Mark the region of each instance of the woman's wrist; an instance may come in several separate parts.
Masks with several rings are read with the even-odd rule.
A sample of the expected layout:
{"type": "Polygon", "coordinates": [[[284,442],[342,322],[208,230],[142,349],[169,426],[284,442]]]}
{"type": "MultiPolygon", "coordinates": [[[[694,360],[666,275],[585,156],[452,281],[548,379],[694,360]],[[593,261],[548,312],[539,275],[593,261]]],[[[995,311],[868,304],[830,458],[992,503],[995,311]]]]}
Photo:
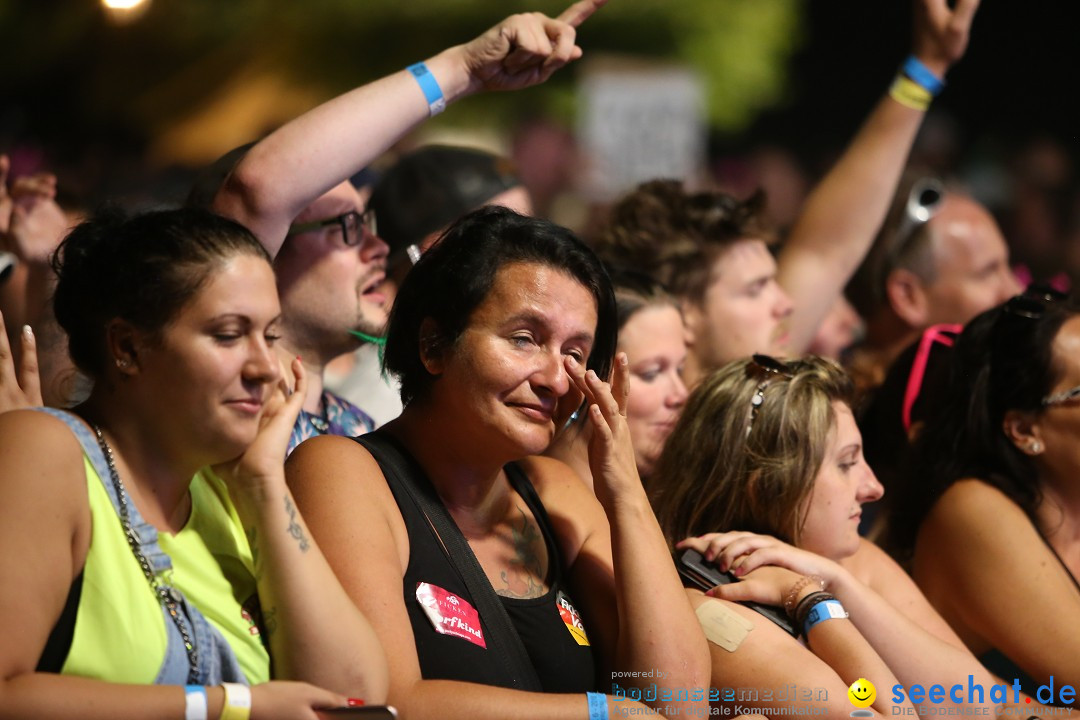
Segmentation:
{"type": "Polygon", "coordinates": [[[277,482],[229,483],[229,490],[230,497],[241,521],[245,528],[255,526],[268,520],[282,505],[282,498],[289,498],[289,503],[292,502],[283,478],[277,482]]]}
{"type": "Polygon", "coordinates": [[[824,591],[826,587],[826,581],[821,575],[808,575],[802,577],[794,583],[791,586],[783,598],[783,605],[786,612],[790,617],[794,617],[795,609],[805,597],[816,592],[824,591]]]}
{"type": "Polygon", "coordinates": [[[209,686],[205,687],[207,698],[207,716],[209,720],[216,720],[221,717],[225,704],[225,699],[224,688],[219,685],[217,686],[209,686]]]}
{"type": "Polygon", "coordinates": [[[829,566],[821,568],[821,574],[825,579],[826,590],[838,597],[842,602],[852,585],[854,577],[848,570],[838,563],[830,562],[829,566]]]}
{"type": "MultiPolygon", "coordinates": [[[[657,524],[652,506],[639,481],[636,486],[620,487],[613,492],[609,485],[607,492],[597,492],[597,497],[604,509],[609,519],[609,523],[613,525],[616,520],[634,523],[645,521],[657,524]]],[[[594,487],[603,481],[594,477],[594,487]]]]}
{"type": "Polygon", "coordinates": [[[917,50],[912,52],[911,57],[915,58],[937,77],[938,80],[943,81],[946,74],[950,66],[948,62],[940,58],[925,52],[920,52],[917,50]]]}

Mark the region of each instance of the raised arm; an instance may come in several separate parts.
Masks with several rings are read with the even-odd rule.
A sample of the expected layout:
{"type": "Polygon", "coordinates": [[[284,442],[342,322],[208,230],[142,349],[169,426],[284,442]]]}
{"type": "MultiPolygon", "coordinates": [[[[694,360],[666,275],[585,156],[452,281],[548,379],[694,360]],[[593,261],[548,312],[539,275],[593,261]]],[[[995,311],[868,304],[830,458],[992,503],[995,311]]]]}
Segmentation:
{"type": "MultiPolygon", "coordinates": [[[[888,209],[924,112],[905,106],[886,93],[832,169],[812,191],[778,258],[778,281],[792,299],[795,309],[791,319],[791,354],[804,353],[825,315],[869,250],[888,209]]],[[[969,31],[979,0],[958,0],[952,10],[946,0],[916,0],[913,55],[940,79],[965,52],[969,31]]]]}
{"type": "MultiPolygon", "coordinates": [[[[247,225],[273,254],[281,247],[290,223],[312,201],[358,172],[414,127],[441,108],[429,108],[429,99],[417,78],[406,69],[336,97],[281,127],[251,148],[224,183],[214,202],[214,209],[247,225]]],[[[582,55],[575,43],[575,29],[608,0],[580,0],[555,19],[536,13],[513,15],[470,42],[449,48],[427,60],[425,83],[435,82],[443,105],[484,90],[516,90],[543,82],[558,69],[582,55]]]]}
{"type": "MultiPolygon", "coordinates": [[[[580,528],[585,541],[570,570],[586,619],[598,628],[599,646],[608,650],[605,671],[624,673],[623,677],[632,678],[632,673],[646,673],[644,678],[629,679],[627,683],[641,686],[651,684],[648,673],[660,670],[667,674],[664,683],[670,689],[708,687],[709,665],[707,644],[684,591],[664,537],[640,481],[625,416],[629,387],[628,361],[625,353],[618,353],[611,387],[568,356],[565,368],[588,400],[588,421],[592,427],[589,452],[596,502],[592,502],[584,485],[570,477],[564,490],[582,496],[573,506],[579,516],[589,518],[590,525],[580,528]]],[[[661,697],[649,703],[662,712],[688,714],[704,709],[704,703],[666,701],[661,697]]]]}
{"type": "Polygon", "coordinates": [[[282,455],[305,395],[306,377],[299,357],[291,364],[297,385],[287,399],[281,391],[264,412],[263,426],[256,440],[239,460],[214,468],[227,483],[250,544],[262,613],[262,628],[269,642],[275,679],[306,681],[378,705],[385,701],[388,683],[386,664],[381,647],[371,625],[346,594],[308,530],[285,483],[282,455]]]}
{"type": "Polygon", "coordinates": [[[48,300],[51,294],[54,277],[48,261],[68,229],[67,217],[55,201],[56,189],[56,177],[48,173],[16,177],[7,187],[8,158],[0,154],[0,250],[11,253],[17,260],[12,276],[0,284],[0,310],[7,318],[10,332],[9,342],[15,343],[15,332],[23,326],[37,324],[49,309],[48,300]]]}

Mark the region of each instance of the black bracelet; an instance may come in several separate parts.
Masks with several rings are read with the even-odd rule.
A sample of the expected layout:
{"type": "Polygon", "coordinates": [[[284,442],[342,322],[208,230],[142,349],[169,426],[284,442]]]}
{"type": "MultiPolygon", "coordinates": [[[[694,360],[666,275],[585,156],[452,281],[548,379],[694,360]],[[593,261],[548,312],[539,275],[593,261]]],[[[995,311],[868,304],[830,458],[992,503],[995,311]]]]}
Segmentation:
{"type": "Polygon", "coordinates": [[[807,617],[814,606],[822,602],[829,600],[836,600],[835,596],[827,592],[821,591],[817,591],[807,595],[800,601],[796,607],[792,617],[796,627],[801,634],[806,622],[807,617]]]}

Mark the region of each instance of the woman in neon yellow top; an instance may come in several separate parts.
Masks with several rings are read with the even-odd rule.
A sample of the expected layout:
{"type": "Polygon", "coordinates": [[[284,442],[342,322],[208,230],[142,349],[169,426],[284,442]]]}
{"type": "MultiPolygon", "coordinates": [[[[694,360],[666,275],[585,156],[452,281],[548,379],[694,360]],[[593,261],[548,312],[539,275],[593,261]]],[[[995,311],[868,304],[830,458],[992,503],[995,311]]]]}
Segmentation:
{"type": "Polygon", "coordinates": [[[306,386],[301,362],[292,363],[297,386],[287,389],[273,351],[280,311],[273,272],[264,249],[243,226],[199,210],[175,210],[137,216],[102,215],[77,227],[57,251],[55,313],[68,335],[72,359],[95,383],[89,399],[70,413],[15,411],[0,417],[0,718],[314,718],[316,709],[344,705],[349,696],[382,703],[388,682],[382,651],[366,619],[349,600],[313,542],[284,482],[284,450],[306,386]]]}

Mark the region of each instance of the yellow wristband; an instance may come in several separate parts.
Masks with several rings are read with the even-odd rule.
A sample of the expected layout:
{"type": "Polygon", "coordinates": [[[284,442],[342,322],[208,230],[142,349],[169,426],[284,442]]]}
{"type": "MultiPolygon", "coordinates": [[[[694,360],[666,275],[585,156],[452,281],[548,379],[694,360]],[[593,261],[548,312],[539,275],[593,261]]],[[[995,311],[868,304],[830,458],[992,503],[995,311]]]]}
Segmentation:
{"type": "Polygon", "coordinates": [[[926,111],[929,107],[933,98],[932,94],[925,88],[903,75],[898,75],[890,88],[889,93],[892,98],[904,106],[921,111],[926,111]]]}
{"type": "Polygon", "coordinates": [[[225,693],[225,703],[219,720],[249,720],[251,712],[251,691],[248,686],[236,683],[221,683],[225,693]]]}

